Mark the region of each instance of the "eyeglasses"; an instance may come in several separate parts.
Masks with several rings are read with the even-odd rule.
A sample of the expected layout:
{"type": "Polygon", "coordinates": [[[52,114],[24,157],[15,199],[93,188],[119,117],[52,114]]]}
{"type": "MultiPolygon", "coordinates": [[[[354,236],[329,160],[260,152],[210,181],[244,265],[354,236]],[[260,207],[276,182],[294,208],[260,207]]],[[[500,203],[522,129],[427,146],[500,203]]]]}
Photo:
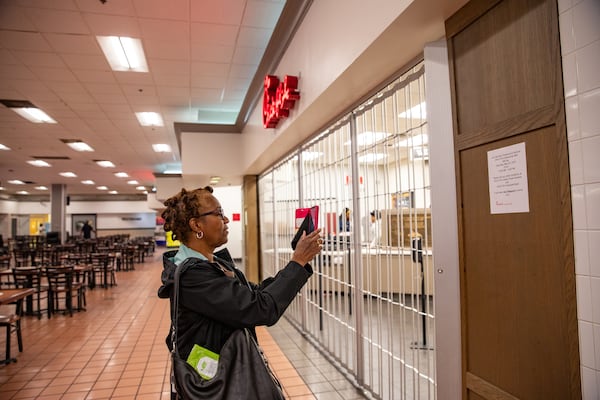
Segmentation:
{"type": "Polygon", "coordinates": [[[223,221],[226,217],[221,207],[219,207],[214,210],[200,214],[198,217],[201,217],[210,215],[214,215],[220,217],[223,221]]]}

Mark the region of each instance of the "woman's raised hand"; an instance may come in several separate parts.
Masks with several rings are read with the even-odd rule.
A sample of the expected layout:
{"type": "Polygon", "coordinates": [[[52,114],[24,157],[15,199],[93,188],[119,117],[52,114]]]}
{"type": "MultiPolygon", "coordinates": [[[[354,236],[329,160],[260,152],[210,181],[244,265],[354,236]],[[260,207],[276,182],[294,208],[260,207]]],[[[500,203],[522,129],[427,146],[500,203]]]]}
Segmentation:
{"type": "Polygon", "coordinates": [[[317,229],[309,234],[303,233],[300,239],[297,244],[291,260],[294,261],[303,266],[309,262],[322,250],[323,244],[323,240],[320,234],[322,229],[317,229]]]}

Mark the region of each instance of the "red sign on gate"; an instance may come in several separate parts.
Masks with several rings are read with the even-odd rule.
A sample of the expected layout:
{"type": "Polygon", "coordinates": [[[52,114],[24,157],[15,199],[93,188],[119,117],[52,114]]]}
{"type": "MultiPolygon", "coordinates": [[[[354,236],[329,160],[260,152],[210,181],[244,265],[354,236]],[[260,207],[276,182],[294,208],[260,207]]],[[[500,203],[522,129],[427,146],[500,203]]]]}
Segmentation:
{"type": "Polygon", "coordinates": [[[289,110],[293,108],[296,101],[301,97],[298,90],[298,77],[286,75],[281,83],[277,76],[271,75],[267,75],[264,81],[263,104],[263,126],[266,128],[275,128],[281,119],[289,116],[289,110]]]}

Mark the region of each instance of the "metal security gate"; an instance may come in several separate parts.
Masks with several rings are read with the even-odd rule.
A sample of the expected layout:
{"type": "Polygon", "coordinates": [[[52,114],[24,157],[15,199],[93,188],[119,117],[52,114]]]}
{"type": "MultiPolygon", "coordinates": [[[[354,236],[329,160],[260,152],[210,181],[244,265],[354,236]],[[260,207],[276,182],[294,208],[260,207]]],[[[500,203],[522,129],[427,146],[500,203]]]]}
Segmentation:
{"type": "Polygon", "coordinates": [[[295,232],[295,209],[319,205],[319,224],[326,238],[324,251],[313,263],[315,274],[286,313],[286,317],[310,337],[372,397],[386,399],[435,399],[433,280],[428,140],[423,66],[420,62],[368,101],[302,146],[299,150],[260,176],[259,183],[261,214],[261,241],[265,275],[274,273],[288,262],[291,256],[290,242],[295,232]]]}

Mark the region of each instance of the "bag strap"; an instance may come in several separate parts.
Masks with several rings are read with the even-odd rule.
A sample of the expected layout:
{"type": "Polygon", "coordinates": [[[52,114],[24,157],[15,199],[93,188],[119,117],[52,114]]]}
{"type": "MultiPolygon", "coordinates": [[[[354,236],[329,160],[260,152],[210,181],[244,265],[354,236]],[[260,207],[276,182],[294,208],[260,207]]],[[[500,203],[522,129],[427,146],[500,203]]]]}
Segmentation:
{"type": "Polygon", "coordinates": [[[172,348],[172,352],[179,357],[179,353],[177,347],[177,335],[178,313],[179,305],[180,277],[183,272],[189,267],[189,263],[185,261],[176,267],[174,277],[174,284],[173,307],[172,332],[171,333],[172,348]]]}

